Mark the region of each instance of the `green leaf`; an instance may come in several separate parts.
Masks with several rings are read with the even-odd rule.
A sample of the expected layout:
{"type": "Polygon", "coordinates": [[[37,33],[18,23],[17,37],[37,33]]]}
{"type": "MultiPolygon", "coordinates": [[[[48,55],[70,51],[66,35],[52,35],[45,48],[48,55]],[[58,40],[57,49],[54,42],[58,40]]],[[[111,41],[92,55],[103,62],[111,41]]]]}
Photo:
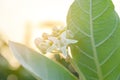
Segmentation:
{"type": "Polygon", "coordinates": [[[21,44],[16,43],[14,42],[10,42],[9,44],[11,49],[13,52],[15,56],[18,60],[24,67],[35,75],[38,79],[47,80],[77,80],[77,78],[65,68],[61,65],[58,63],[53,61],[41,54],[36,52],[33,50],[21,44]]]}
{"type": "Polygon", "coordinates": [[[77,44],[71,45],[72,59],[74,65],[78,71],[81,76],[82,79],[80,80],[119,80],[120,74],[120,21],[118,16],[114,10],[114,7],[111,0],[75,0],[73,4],[71,6],[68,13],[67,20],[67,27],[74,35],[74,39],[79,41],[77,44]]]}

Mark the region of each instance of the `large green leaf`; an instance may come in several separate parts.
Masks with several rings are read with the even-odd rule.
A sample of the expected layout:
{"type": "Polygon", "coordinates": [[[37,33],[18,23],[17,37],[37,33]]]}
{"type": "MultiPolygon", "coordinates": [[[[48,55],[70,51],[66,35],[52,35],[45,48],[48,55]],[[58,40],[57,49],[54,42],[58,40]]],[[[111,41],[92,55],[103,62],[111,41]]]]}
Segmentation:
{"type": "Polygon", "coordinates": [[[10,47],[13,52],[15,56],[22,65],[28,70],[33,73],[34,73],[34,74],[38,79],[45,80],[76,80],[78,79],[65,68],[61,65],[49,59],[43,55],[36,52],[29,48],[28,48],[25,46],[24,45],[12,42],[10,42],[10,47]]]}
{"type": "Polygon", "coordinates": [[[114,7],[111,0],[75,0],[73,4],[71,6],[68,13],[67,20],[67,26],[70,31],[74,34],[74,39],[78,40],[79,42],[73,45],[71,45],[72,57],[73,55],[72,60],[74,65],[78,71],[81,76],[82,80],[119,80],[120,74],[120,21],[118,16],[114,10],[114,7]]]}

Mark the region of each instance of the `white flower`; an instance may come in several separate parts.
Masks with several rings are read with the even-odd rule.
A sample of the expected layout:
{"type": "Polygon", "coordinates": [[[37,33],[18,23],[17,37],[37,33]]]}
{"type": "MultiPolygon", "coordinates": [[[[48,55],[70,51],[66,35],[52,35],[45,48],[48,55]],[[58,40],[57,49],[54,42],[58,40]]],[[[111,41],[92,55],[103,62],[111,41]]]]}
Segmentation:
{"type": "Polygon", "coordinates": [[[46,52],[51,52],[53,50],[60,50],[63,54],[66,59],[67,55],[67,47],[70,43],[71,44],[79,42],[77,40],[67,39],[66,36],[66,31],[64,31],[58,38],[56,37],[48,37],[49,40],[53,42],[52,46],[46,50],[48,51],[46,52]]]}
{"type": "Polygon", "coordinates": [[[48,40],[44,40],[40,38],[36,38],[35,40],[35,44],[36,46],[41,52],[45,54],[47,49],[51,46],[51,42],[48,40]]]}

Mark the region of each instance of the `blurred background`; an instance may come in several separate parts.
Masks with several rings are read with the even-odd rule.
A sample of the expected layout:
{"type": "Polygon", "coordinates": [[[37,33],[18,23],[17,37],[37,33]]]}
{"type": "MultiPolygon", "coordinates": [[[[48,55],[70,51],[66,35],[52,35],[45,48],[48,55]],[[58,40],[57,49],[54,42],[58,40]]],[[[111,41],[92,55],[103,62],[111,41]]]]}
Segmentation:
{"type": "MultiPolygon", "coordinates": [[[[14,57],[9,49],[8,44],[8,42],[9,40],[21,43],[26,45],[32,48],[35,48],[34,41],[35,38],[40,37],[43,32],[45,32],[50,33],[51,29],[52,28],[56,26],[65,26],[66,24],[66,17],[69,7],[73,1],[74,0],[0,0],[0,80],[36,80],[33,76],[20,65],[14,57]]],[[[120,17],[120,8],[119,3],[120,5],[120,0],[113,0],[113,1],[115,5],[115,9],[119,15],[120,17]]]]}

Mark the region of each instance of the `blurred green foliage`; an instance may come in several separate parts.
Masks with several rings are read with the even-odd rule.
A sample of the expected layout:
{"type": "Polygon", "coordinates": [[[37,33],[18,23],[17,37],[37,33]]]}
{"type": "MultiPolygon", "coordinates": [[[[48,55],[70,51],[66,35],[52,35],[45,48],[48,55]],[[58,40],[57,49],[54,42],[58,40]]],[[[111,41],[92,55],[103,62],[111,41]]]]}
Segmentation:
{"type": "Polygon", "coordinates": [[[9,49],[5,39],[2,37],[4,35],[0,35],[0,80],[37,80],[27,71],[25,70],[27,69],[25,69],[21,66],[16,69],[11,69],[11,65],[10,64],[7,60],[8,59],[4,58],[5,57],[1,54],[4,50],[9,49]]]}

